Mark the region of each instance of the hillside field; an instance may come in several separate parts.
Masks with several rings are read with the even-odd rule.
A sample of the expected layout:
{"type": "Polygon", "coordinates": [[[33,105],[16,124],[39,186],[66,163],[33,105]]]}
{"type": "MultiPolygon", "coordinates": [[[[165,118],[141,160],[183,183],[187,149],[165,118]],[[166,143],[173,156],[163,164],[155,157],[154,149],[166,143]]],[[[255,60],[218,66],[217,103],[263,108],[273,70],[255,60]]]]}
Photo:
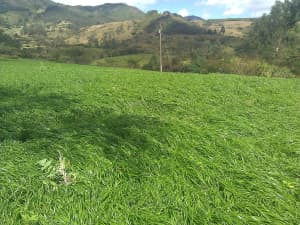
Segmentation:
{"type": "Polygon", "coordinates": [[[147,72],[147,71],[52,63],[41,61],[0,59],[0,225],[80,225],[84,224],[135,225],[246,224],[279,224],[298,225],[300,220],[300,83],[300,79],[265,78],[215,74],[206,75],[147,72]],[[65,183],[61,171],[67,172],[65,183]]]}

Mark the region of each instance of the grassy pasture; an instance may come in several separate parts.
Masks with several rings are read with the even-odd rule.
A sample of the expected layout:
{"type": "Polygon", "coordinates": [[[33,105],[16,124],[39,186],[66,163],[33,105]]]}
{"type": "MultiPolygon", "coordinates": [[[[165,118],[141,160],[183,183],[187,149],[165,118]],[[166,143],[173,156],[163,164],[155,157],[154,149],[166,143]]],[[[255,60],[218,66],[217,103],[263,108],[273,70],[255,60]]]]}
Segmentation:
{"type": "Polygon", "coordinates": [[[0,225],[58,224],[119,224],[174,224],[299,224],[300,188],[299,182],[300,144],[300,79],[272,79],[231,75],[164,74],[136,70],[105,68],[24,60],[0,60],[0,225]],[[64,185],[58,175],[53,174],[58,163],[59,152],[63,155],[67,172],[71,178],[71,185],[64,185]]]}

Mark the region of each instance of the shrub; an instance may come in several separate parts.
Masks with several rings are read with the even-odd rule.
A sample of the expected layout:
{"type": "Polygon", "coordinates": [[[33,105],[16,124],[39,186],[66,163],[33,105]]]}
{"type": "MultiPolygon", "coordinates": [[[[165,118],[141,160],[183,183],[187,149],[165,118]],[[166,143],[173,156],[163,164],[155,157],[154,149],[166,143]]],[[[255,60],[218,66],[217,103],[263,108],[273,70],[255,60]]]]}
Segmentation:
{"type": "Polygon", "coordinates": [[[294,77],[295,75],[286,67],[281,67],[274,65],[269,64],[263,61],[255,59],[234,58],[231,61],[231,65],[232,71],[227,71],[227,72],[240,74],[247,75],[252,75],[270,77],[294,77]]]}

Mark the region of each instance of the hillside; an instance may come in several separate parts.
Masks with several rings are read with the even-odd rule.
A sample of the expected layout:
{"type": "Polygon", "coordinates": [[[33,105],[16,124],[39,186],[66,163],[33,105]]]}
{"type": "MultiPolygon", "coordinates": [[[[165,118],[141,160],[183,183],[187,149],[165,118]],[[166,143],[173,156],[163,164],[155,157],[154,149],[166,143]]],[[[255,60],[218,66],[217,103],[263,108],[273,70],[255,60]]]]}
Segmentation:
{"type": "Polygon", "coordinates": [[[197,26],[194,24],[187,21],[182,17],[178,15],[172,14],[162,14],[164,15],[159,15],[151,19],[146,25],[143,29],[148,33],[157,33],[160,27],[161,26],[162,26],[164,34],[169,35],[183,34],[184,35],[195,35],[213,33],[209,31],[211,30],[205,29],[200,28],[202,27],[197,26]]]}
{"type": "Polygon", "coordinates": [[[106,4],[94,7],[68,6],[55,3],[49,0],[38,1],[34,0],[0,0],[0,34],[0,56],[7,56],[45,59],[59,62],[85,64],[105,66],[115,66],[145,69],[150,70],[158,70],[160,52],[158,29],[162,26],[162,52],[163,70],[171,72],[222,73],[228,73],[274,77],[291,77],[300,76],[299,57],[299,30],[296,23],[299,19],[297,1],[277,2],[269,15],[254,19],[223,19],[203,20],[197,16],[185,17],[167,11],[160,13],[154,10],[144,13],[138,9],[124,4],[106,4]],[[289,24],[288,28],[285,24],[289,24]],[[10,39],[6,35],[10,35],[10,39]]]}
{"type": "MultiPolygon", "coordinates": [[[[0,55],[11,55],[30,58],[42,58],[62,62],[68,62],[84,64],[102,65],[106,62],[112,61],[109,58],[122,59],[118,64],[115,59],[113,64],[107,63],[106,66],[116,65],[156,70],[158,65],[157,55],[159,54],[158,37],[158,29],[162,24],[163,32],[164,69],[168,71],[189,71],[206,73],[211,72],[237,72],[219,67],[225,56],[229,61],[225,64],[232,64],[230,58],[235,55],[234,48],[240,43],[249,23],[231,24],[224,22],[226,30],[224,37],[220,35],[220,22],[203,21],[196,17],[189,17],[185,18],[169,12],[159,13],[155,11],[150,11],[145,14],[137,9],[123,4],[109,4],[93,7],[69,6],[58,4],[48,0],[39,1],[33,0],[24,0],[16,1],[0,0],[2,8],[0,15],[0,30],[9,35],[18,42],[19,50],[14,47],[0,48],[0,55]],[[211,61],[216,61],[212,66],[211,61]]],[[[0,45],[7,46],[7,41],[0,40],[0,45]]],[[[225,66],[232,69],[231,65],[225,66]]]]}
{"type": "MultiPolygon", "coordinates": [[[[145,47],[145,42],[149,43],[149,37],[157,36],[158,31],[160,26],[162,26],[164,34],[169,36],[182,35],[191,35],[195,37],[202,35],[212,35],[213,31],[207,27],[199,26],[199,24],[193,23],[186,21],[183,17],[173,14],[157,14],[153,15],[145,15],[143,19],[134,21],[125,21],[108,23],[97,25],[80,28],[79,32],[75,33],[66,39],[66,43],[70,45],[88,45],[90,40],[97,40],[99,45],[103,44],[108,39],[113,39],[118,42],[127,41],[131,42],[136,44],[136,38],[140,38],[138,44],[145,47]]],[[[144,48],[145,51],[153,49],[153,45],[149,48],[144,48]]]]}
{"type": "Polygon", "coordinates": [[[193,21],[193,22],[201,27],[212,30],[217,30],[219,31],[222,25],[224,26],[226,30],[225,34],[226,36],[237,37],[242,37],[247,34],[252,23],[253,23],[254,19],[224,19],[222,20],[211,20],[203,21],[199,20],[193,21]]]}
{"type": "Polygon", "coordinates": [[[87,26],[116,21],[131,20],[142,18],[144,14],[140,9],[123,4],[106,4],[94,7],[74,6],[69,6],[56,3],[49,0],[44,0],[40,1],[34,0],[0,0],[0,18],[1,24],[8,26],[18,26],[30,23],[42,22],[55,24],[63,21],[67,21],[77,27],[87,26]]]}
{"type": "Polygon", "coordinates": [[[30,60],[14,60],[0,59],[0,222],[7,225],[36,224],[135,224],[139,225],[158,224],[297,224],[299,220],[299,204],[300,94],[300,79],[278,79],[213,74],[209,76],[196,74],[183,74],[147,72],[139,70],[118,69],[53,63],[30,60]],[[61,171],[67,172],[64,181],[61,171]]]}
{"type": "Polygon", "coordinates": [[[90,41],[95,41],[99,44],[103,43],[108,36],[112,38],[114,38],[118,41],[122,41],[131,39],[134,35],[132,34],[135,32],[136,22],[132,21],[123,21],[121,22],[114,22],[97,25],[85,27],[81,28],[77,34],[74,34],[68,37],[65,41],[66,44],[71,45],[77,45],[79,44],[88,45],[90,41]]]}
{"type": "MultiPolygon", "coordinates": [[[[157,57],[159,50],[158,41],[158,30],[161,24],[163,31],[163,48],[165,53],[163,57],[165,70],[171,71],[218,72],[215,68],[219,68],[220,63],[215,63],[216,66],[211,66],[210,63],[203,63],[202,57],[206,60],[213,57],[222,60],[223,51],[234,53],[233,46],[240,42],[239,37],[231,36],[226,33],[224,37],[220,35],[219,28],[210,29],[209,27],[200,25],[195,22],[191,22],[178,15],[167,12],[161,14],[155,11],[150,11],[144,15],[142,19],[111,22],[89,26],[80,26],[74,27],[74,23],[67,20],[62,20],[56,23],[48,23],[44,24],[37,20],[32,22],[27,22],[23,25],[6,28],[3,31],[19,41],[21,45],[21,49],[19,56],[24,57],[37,58],[41,58],[63,62],[70,62],[74,63],[103,65],[103,62],[108,62],[110,57],[126,59],[121,62],[113,65],[134,67],[155,70],[158,65],[157,57]],[[199,69],[198,65],[194,66],[191,64],[199,64],[193,60],[201,61],[201,64],[209,65],[209,70],[206,66],[199,69]],[[218,51],[218,57],[214,52],[218,51]],[[195,54],[202,58],[195,57],[195,54]]],[[[0,53],[5,55],[16,51],[15,49],[9,50],[0,49],[0,53]]],[[[233,72],[231,71],[221,71],[224,72],[233,72]]]]}
{"type": "MultiPolygon", "coordinates": [[[[87,45],[91,37],[97,40],[99,44],[103,43],[107,34],[117,41],[121,41],[133,39],[138,34],[146,33],[143,35],[147,36],[151,33],[156,34],[161,24],[165,35],[171,36],[178,35],[194,35],[196,39],[199,35],[208,34],[212,35],[219,32],[222,25],[224,25],[226,30],[225,35],[227,37],[233,37],[240,38],[245,35],[252,23],[252,20],[222,20],[222,21],[206,20],[208,21],[188,19],[186,22],[183,17],[172,15],[158,15],[148,18],[145,15],[144,19],[134,21],[126,21],[107,23],[99,25],[90,26],[81,28],[78,32],[73,34],[66,39],[66,43],[72,45],[76,45],[80,44],[87,45]]],[[[147,37],[143,38],[147,40],[147,37]]]]}

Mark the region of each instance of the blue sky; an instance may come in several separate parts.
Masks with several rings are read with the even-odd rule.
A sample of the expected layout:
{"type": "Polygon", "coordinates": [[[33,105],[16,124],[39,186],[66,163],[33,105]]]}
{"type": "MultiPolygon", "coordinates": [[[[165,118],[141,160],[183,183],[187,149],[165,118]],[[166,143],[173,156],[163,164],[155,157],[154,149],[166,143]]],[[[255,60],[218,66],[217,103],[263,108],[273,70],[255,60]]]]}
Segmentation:
{"type": "Polygon", "coordinates": [[[206,19],[217,18],[233,18],[252,17],[256,17],[260,16],[264,13],[268,13],[271,7],[275,2],[275,0],[142,0],[137,0],[72,0],[54,0],[55,2],[59,2],[64,4],[73,5],[100,5],[106,3],[125,3],[129,5],[135,6],[145,11],[154,9],[161,12],[165,11],[169,11],[180,14],[184,16],[190,15],[194,15],[202,17],[206,19]]]}

